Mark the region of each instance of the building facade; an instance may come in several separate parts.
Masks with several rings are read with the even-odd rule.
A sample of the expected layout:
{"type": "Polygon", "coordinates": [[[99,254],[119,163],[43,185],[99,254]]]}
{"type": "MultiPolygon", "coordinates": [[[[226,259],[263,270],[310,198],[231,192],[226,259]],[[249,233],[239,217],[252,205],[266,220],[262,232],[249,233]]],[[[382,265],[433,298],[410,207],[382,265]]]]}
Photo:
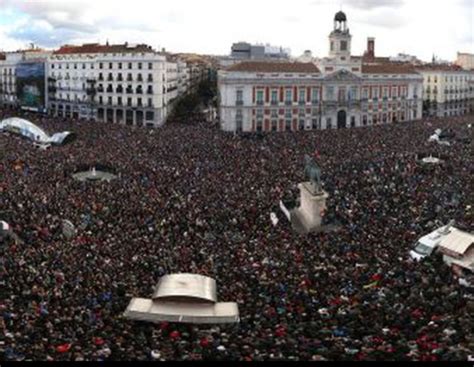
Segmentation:
{"type": "Polygon", "coordinates": [[[155,127],[163,124],[178,99],[196,87],[208,74],[208,65],[204,62],[187,62],[184,57],[155,52],[152,48],[146,45],[130,45],[126,43],[121,45],[113,45],[85,44],[81,46],[64,46],[53,52],[45,52],[38,50],[2,54],[0,58],[0,106],[19,107],[18,90],[19,80],[17,76],[22,63],[40,59],[45,65],[44,83],[41,88],[45,98],[44,108],[37,110],[42,112],[47,111],[50,115],[68,118],[96,120],[111,123],[120,123],[130,125],[155,127]]]}
{"type": "Polygon", "coordinates": [[[456,64],[466,70],[474,70],[474,54],[468,53],[464,53],[458,52],[457,57],[456,64]]]}
{"type": "Polygon", "coordinates": [[[225,131],[249,132],[262,131],[269,132],[357,127],[417,120],[422,117],[422,107],[423,77],[410,66],[386,62],[380,63],[364,63],[362,57],[351,56],[351,45],[352,37],[347,26],[347,19],[344,13],[339,12],[334,19],[334,28],[329,37],[329,57],[319,60],[317,65],[313,63],[285,62],[243,62],[219,72],[219,87],[221,128],[225,131]]]}
{"type": "Polygon", "coordinates": [[[110,45],[102,46],[93,44],[80,46],[65,46],[56,51],[53,56],[48,59],[48,110],[51,115],[67,117],[91,119],[113,123],[121,123],[140,126],[160,126],[166,119],[169,101],[167,71],[169,67],[164,56],[159,55],[145,45],[132,46],[126,45],[110,45]]]}
{"type": "Polygon", "coordinates": [[[253,45],[249,43],[245,42],[239,42],[233,44],[231,48],[231,58],[241,60],[263,60],[267,59],[284,60],[288,60],[290,57],[290,50],[281,47],[269,45],[253,45]]]}
{"type": "Polygon", "coordinates": [[[472,113],[472,103],[473,93],[472,84],[474,81],[474,71],[464,70],[460,67],[452,65],[438,65],[434,64],[417,67],[417,71],[423,76],[423,85],[424,91],[423,95],[424,105],[424,111],[423,112],[425,116],[441,117],[456,116],[472,113]]]}
{"type": "Polygon", "coordinates": [[[27,50],[14,52],[10,52],[0,55],[0,107],[18,107],[20,103],[18,99],[18,84],[17,75],[18,71],[17,69],[26,63],[36,62],[40,63],[46,61],[51,54],[51,52],[39,49],[31,49],[27,50]]]}

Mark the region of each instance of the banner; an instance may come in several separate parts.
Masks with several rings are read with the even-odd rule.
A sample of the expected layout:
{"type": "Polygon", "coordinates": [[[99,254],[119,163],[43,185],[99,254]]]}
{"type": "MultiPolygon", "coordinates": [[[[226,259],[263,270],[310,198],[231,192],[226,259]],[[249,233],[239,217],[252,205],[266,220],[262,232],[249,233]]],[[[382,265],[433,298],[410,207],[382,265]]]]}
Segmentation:
{"type": "Polygon", "coordinates": [[[25,62],[17,65],[16,71],[17,91],[17,96],[20,106],[24,109],[40,112],[45,112],[45,89],[46,85],[45,80],[45,66],[44,62],[25,62]]]}

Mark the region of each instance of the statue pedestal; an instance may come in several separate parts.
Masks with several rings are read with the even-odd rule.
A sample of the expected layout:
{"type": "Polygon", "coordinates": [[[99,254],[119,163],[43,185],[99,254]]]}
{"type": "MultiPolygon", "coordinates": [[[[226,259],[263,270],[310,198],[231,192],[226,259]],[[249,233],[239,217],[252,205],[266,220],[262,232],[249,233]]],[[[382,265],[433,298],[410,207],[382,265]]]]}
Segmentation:
{"type": "Polygon", "coordinates": [[[308,233],[320,229],[322,226],[322,218],[326,209],[326,201],[329,196],[325,191],[316,192],[310,182],[299,184],[301,206],[295,210],[295,220],[293,224],[294,228],[299,232],[308,233]]]}

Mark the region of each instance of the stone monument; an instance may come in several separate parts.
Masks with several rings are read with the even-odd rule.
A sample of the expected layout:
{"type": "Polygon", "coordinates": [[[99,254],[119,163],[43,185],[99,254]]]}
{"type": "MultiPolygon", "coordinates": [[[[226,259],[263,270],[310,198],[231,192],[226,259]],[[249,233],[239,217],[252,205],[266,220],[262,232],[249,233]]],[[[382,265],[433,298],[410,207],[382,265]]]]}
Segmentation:
{"type": "Polygon", "coordinates": [[[294,229],[301,233],[308,233],[319,230],[322,230],[322,219],[326,210],[326,201],[329,196],[323,189],[321,181],[321,170],[314,160],[310,156],[305,156],[305,174],[309,179],[311,181],[299,184],[300,194],[300,207],[296,209],[292,215],[292,222],[294,229]]]}

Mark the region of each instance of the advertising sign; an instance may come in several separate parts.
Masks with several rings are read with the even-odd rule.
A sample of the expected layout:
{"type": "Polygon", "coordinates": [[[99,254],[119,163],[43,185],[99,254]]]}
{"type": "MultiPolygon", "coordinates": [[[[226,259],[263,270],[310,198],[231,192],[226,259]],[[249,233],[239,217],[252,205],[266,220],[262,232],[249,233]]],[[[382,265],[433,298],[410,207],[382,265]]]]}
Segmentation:
{"type": "Polygon", "coordinates": [[[16,71],[17,89],[17,97],[21,107],[28,110],[39,112],[45,112],[45,66],[44,62],[25,62],[17,65],[16,71]]]}

